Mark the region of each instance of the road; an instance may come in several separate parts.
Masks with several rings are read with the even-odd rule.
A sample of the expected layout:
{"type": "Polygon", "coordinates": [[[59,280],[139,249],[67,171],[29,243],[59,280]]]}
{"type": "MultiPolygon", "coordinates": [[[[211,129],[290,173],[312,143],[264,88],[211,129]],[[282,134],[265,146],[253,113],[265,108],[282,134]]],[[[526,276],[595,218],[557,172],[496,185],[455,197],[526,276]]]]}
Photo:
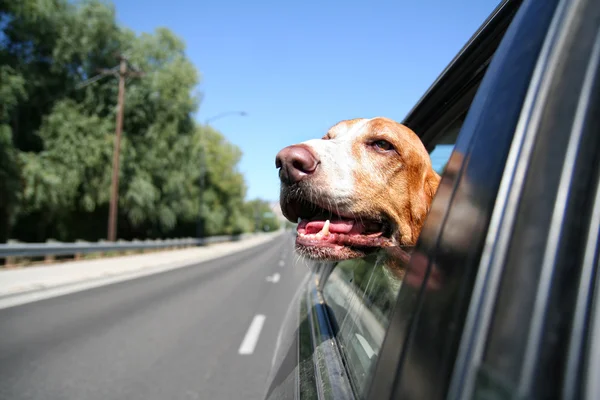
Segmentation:
{"type": "Polygon", "coordinates": [[[293,254],[292,236],[286,233],[269,242],[225,257],[185,268],[6,309],[0,311],[0,399],[89,400],[129,399],[133,400],[172,399],[261,399],[264,393],[278,331],[291,298],[309,269],[293,254]]]}

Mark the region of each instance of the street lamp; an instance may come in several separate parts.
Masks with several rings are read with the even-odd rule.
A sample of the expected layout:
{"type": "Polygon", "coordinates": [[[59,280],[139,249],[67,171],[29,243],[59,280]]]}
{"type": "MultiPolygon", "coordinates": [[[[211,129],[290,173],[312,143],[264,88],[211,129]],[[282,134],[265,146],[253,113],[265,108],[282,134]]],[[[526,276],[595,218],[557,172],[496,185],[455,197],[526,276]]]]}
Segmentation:
{"type": "MultiPolygon", "coordinates": [[[[200,206],[202,205],[202,201],[204,190],[206,167],[204,136],[204,135],[201,129],[199,138],[201,151],[200,154],[200,163],[199,186],[199,196],[200,206]]],[[[225,117],[237,115],[238,116],[247,116],[248,114],[244,111],[228,111],[213,116],[205,120],[205,126],[208,127],[211,122],[225,117]]],[[[197,237],[200,238],[204,237],[204,228],[203,219],[201,213],[201,209],[200,207],[197,223],[197,237]]]]}
{"type": "Polygon", "coordinates": [[[229,116],[235,115],[242,116],[247,116],[247,113],[244,111],[228,111],[216,115],[205,120],[205,125],[209,125],[212,121],[223,118],[229,116]]]}

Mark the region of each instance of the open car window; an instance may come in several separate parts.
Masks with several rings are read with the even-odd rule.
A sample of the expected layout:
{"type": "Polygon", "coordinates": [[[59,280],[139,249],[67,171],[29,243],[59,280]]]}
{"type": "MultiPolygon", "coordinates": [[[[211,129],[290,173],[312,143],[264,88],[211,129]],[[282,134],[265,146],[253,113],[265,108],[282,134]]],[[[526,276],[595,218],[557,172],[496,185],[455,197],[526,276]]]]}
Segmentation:
{"type": "MultiPolygon", "coordinates": [[[[323,294],[327,307],[331,324],[355,395],[360,399],[365,396],[389,323],[390,316],[402,283],[404,264],[410,256],[401,249],[387,249],[363,258],[341,261],[333,266],[323,286],[323,294]],[[390,263],[391,258],[396,262],[390,263]]],[[[451,141],[456,139],[456,129],[464,119],[459,118],[438,135],[439,145],[430,144],[432,164],[433,168],[440,173],[450,157],[453,147],[451,141]]]]}

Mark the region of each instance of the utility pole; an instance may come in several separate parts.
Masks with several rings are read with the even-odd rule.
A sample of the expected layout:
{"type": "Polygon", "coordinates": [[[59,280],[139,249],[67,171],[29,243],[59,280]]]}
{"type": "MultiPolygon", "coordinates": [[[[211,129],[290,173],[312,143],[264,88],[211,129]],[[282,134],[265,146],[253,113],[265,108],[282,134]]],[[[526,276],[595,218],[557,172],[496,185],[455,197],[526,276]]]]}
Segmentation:
{"type": "Polygon", "coordinates": [[[128,71],[128,59],[122,55],[117,56],[121,62],[117,73],[114,68],[100,71],[102,75],[110,74],[117,75],[119,79],[119,84],[115,134],[113,155],[112,170],[111,192],[109,208],[108,229],[108,240],[113,242],[116,240],[117,232],[118,198],[119,173],[120,157],[120,147],[121,141],[124,106],[125,90],[125,79],[128,77],[139,77],[145,74],[132,68],[132,71],[128,71]]]}

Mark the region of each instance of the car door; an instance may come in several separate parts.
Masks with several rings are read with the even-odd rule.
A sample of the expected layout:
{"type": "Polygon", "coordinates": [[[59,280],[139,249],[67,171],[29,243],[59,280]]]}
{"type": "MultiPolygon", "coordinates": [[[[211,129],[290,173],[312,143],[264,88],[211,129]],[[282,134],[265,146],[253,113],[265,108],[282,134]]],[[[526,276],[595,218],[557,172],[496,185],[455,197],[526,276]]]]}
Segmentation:
{"type": "Polygon", "coordinates": [[[471,106],[406,273],[408,278],[399,293],[369,390],[369,399],[419,399],[598,398],[598,384],[591,368],[598,365],[598,339],[587,330],[597,326],[598,287],[596,280],[598,243],[599,113],[598,75],[600,3],[589,0],[526,0],[519,8],[494,55],[471,106]]]}

